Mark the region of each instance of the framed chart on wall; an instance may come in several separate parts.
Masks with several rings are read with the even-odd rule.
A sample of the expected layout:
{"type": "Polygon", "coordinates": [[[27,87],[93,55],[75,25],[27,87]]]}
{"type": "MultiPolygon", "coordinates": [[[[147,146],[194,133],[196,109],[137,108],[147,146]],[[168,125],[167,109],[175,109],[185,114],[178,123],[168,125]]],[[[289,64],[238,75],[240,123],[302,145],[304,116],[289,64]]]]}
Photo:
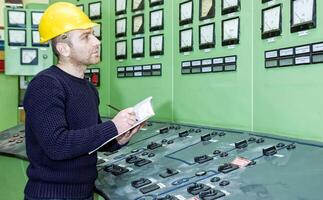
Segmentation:
{"type": "Polygon", "coordinates": [[[33,28],[37,28],[39,24],[41,18],[43,14],[43,12],[41,11],[32,11],[31,14],[31,24],[33,28]]]}
{"type": "Polygon", "coordinates": [[[101,5],[101,1],[97,2],[93,2],[88,4],[88,8],[89,18],[92,19],[101,19],[102,11],[101,5]]]}
{"type": "Polygon", "coordinates": [[[4,27],[2,26],[0,26],[0,40],[4,40],[4,27]]]}
{"type": "Polygon", "coordinates": [[[22,29],[8,29],[8,45],[11,46],[26,46],[26,30],[22,29]]]}
{"type": "Polygon", "coordinates": [[[26,27],[26,11],[20,10],[8,10],[8,18],[7,16],[8,22],[8,27],[26,27]]]}
{"type": "Polygon", "coordinates": [[[296,32],[311,29],[316,27],[316,0],[291,0],[291,32],[296,32]]]}
{"type": "Polygon", "coordinates": [[[262,27],[261,25],[262,33],[262,39],[265,39],[271,37],[279,36],[281,33],[282,25],[281,8],[281,4],[279,4],[262,10],[262,27]]]}

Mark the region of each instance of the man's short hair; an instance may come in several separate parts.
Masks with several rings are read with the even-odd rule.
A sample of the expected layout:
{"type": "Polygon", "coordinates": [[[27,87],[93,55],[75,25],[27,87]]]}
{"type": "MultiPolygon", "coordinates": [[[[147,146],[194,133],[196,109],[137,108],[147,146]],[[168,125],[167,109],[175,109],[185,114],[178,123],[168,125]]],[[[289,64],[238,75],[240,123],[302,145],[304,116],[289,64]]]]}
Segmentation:
{"type": "Polygon", "coordinates": [[[56,37],[51,40],[51,44],[54,55],[58,58],[59,58],[60,54],[57,49],[56,47],[58,43],[65,43],[69,45],[70,46],[72,45],[70,41],[69,34],[70,33],[65,33],[63,34],[62,34],[56,37]]]}

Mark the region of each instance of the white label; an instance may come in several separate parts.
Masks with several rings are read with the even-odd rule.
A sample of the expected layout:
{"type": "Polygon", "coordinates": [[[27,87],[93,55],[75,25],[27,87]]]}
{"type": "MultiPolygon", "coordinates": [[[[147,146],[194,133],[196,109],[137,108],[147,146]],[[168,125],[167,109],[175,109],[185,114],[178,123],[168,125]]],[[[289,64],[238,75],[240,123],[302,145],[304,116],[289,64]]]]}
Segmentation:
{"type": "Polygon", "coordinates": [[[226,48],[231,49],[233,49],[237,46],[235,45],[230,45],[226,48]]]}
{"type": "Polygon", "coordinates": [[[45,51],[48,49],[46,48],[40,48],[40,50],[45,51]]]}
{"type": "Polygon", "coordinates": [[[202,65],[211,65],[212,64],[212,60],[210,59],[206,60],[202,60],[202,65]]]}
{"type": "Polygon", "coordinates": [[[159,56],[154,56],[155,59],[159,59],[161,57],[159,56]]]}
{"type": "Polygon", "coordinates": [[[92,70],[88,69],[84,72],[86,73],[90,73],[91,71],[92,70]]]}
{"type": "Polygon", "coordinates": [[[274,5],[276,3],[275,0],[270,1],[268,2],[268,6],[274,5]]]}
{"type": "Polygon", "coordinates": [[[10,47],[10,49],[14,50],[18,49],[18,47],[10,47]]]}
{"type": "Polygon", "coordinates": [[[265,54],[265,58],[273,58],[278,56],[278,52],[276,51],[269,51],[271,52],[266,52],[265,54]]]}
{"type": "Polygon", "coordinates": [[[295,58],[295,64],[305,64],[310,63],[310,56],[302,56],[304,57],[299,57],[295,58]]]}
{"type": "Polygon", "coordinates": [[[142,66],[136,66],[135,65],[134,70],[142,70],[142,66]]]}
{"type": "Polygon", "coordinates": [[[141,58],[136,58],[136,60],[141,60],[141,58]]]}
{"type": "Polygon", "coordinates": [[[222,64],[223,62],[223,58],[217,58],[213,59],[213,64],[222,64]]]}
{"type": "Polygon", "coordinates": [[[143,66],[143,69],[146,70],[150,70],[151,68],[151,66],[150,65],[147,65],[143,66]]]}
{"type": "Polygon", "coordinates": [[[121,59],[119,60],[117,61],[119,62],[123,62],[125,60],[121,59]]]}
{"type": "Polygon", "coordinates": [[[161,67],[161,65],[159,64],[154,64],[153,66],[152,64],[152,69],[160,69],[161,67]]]}
{"type": "Polygon", "coordinates": [[[235,13],[230,13],[226,16],[231,17],[235,16],[235,13]]]}
{"type": "Polygon", "coordinates": [[[267,39],[267,42],[270,43],[277,41],[276,40],[274,37],[272,38],[267,39]]]}
{"type": "Polygon", "coordinates": [[[225,70],[235,70],[236,68],[236,66],[234,65],[227,65],[226,67],[225,65],[225,70]]]}
{"type": "Polygon", "coordinates": [[[180,200],[186,200],[186,198],[180,195],[175,195],[176,198],[180,200]]]}
{"type": "Polygon", "coordinates": [[[233,57],[226,57],[225,60],[226,63],[236,62],[236,61],[235,57],[231,56],[233,57]]]}
{"type": "Polygon", "coordinates": [[[142,76],[142,72],[136,72],[135,71],[134,76],[142,76]]]}
{"type": "Polygon", "coordinates": [[[118,68],[118,72],[123,72],[125,69],[126,68],[118,68]]]}
{"type": "Polygon", "coordinates": [[[205,49],[204,52],[206,52],[206,53],[211,51],[211,49],[205,49]]]}
{"type": "Polygon", "coordinates": [[[191,63],[189,62],[183,62],[182,65],[182,67],[187,67],[191,66],[191,63]]]}
{"type": "Polygon", "coordinates": [[[313,52],[322,51],[323,51],[323,43],[319,43],[321,44],[315,44],[312,46],[313,50],[313,52]]]}
{"type": "Polygon", "coordinates": [[[212,67],[203,67],[202,70],[202,72],[211,72],[212,71],[212,67]]]}
{"type": "Polygon", "coordinates": [[[186,55],[190,55],[190,52],[184,52],[183,55],[188,56],[186,55]]]}
{"type": "Polygon", "coordinates": [[[93,74],[94,73],[98,73],[99,71],[99,69],[92,69],[93,74]]]}
{"type": "Polygon", "coordinates": [[[200,66],[201,65],[201,61],[200,60],[198,61],[194,61],[192,62],[192,66],[200,66]]]}
{"type": "Polygon", "coordinates": [[[126,67],[126,71],[133,71],[133,67],[126,67]]]}
{"type": "Polygon", "coordinates": [[[300,31],[299,33],[298,31],[298,36],[304,36],[308,35],[308,31],[300,31]]]}
{"type": "Polygon", "coordinates": [[[165,188],[166,186],[162,183],[157,183],[158,186],[160,186],[160,188],[165,188]]]}
{"type": "Polygon", "coordinates": [[[308,45],[309,46],[304,46],[295,48],[295,54],[309,53],[310,51],[310,46],[308,45]]]}
{"type": "Polygon", "coordinates": [[[287,49],[284,49],[280,50],[280,56],[286,56],[293,55],[293,49],[291,48],[287,49]]]}
{"type": "Polygon", "coordinates": [[[210,183],[207,183],[206,185],[212,188],[215,188],[215,186],[210,183]]]}

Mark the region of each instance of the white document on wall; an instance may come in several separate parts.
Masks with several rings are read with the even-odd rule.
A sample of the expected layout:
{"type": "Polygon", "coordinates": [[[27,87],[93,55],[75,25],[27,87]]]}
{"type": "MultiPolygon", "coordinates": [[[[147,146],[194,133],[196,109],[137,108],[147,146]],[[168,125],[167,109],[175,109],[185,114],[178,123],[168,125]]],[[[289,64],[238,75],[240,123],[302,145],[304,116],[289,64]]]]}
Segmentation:
{"type": "Polygon", "coordinates": [[[137,104],[133,107],[134,113],[135,113],[137,122],[131,127],[123,132],[124,133],[119,134],[116,136],[108,140],[100,146],[88,153],[90,154],[96,151],[103,146],[109,142],[123,134],[127,133],[127,132],[136,127],[147,120],[151,117],[155,115],[152,105],[151,99],[152,101],[152,96],[149,97],[143,100],[137,104]]]}

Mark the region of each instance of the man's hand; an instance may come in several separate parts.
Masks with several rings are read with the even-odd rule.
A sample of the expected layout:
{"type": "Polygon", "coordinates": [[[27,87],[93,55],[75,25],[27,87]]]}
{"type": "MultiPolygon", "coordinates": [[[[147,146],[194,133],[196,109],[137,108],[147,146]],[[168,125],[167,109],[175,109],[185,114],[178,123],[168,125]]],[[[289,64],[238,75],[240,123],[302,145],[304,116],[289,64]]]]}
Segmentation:
{"type": "Polygon", "coordinates": [[[131,139],[133,135],[139,131],[139,130],[145,126],[146,122],[144,122],[139,125],[135,127],[126,133],[116,138],[117,142],[121,145],[125,144],[131,139]]]}
{"type": "Polygon", "coordinates": [[[134,111],[133,113],[133,108],[128,108],[119,112],[112,120],[112,121],[115,125],[118,131],[118,134],[120,134],[124,132],[133,126],[136,122],[136,117],[134,111]]]}

